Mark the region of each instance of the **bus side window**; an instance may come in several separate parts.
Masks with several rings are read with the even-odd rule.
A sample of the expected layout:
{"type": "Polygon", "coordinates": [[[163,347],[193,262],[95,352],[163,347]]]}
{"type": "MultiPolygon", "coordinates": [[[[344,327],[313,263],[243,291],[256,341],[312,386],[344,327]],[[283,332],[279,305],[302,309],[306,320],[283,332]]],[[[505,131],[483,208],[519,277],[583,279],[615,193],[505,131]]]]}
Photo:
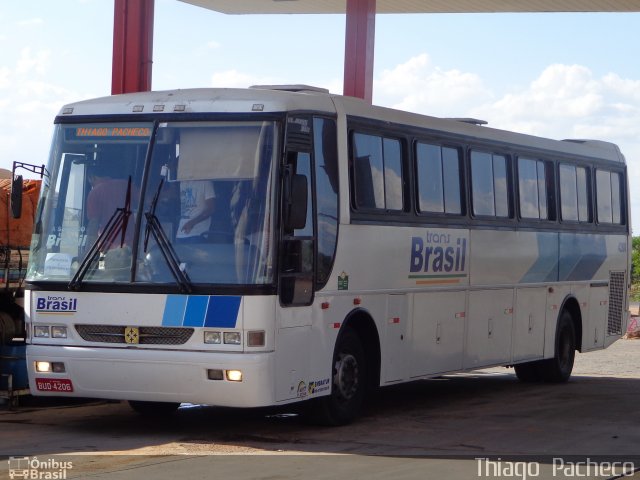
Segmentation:
{"type": "Polygon", "coordinates": [[[354,199],[355,207],[359,209],[382,209],[399,211],[403,209],[402,150],[399,140],[359,133],[354,133],[353,138],[352,155],[354,182],[354,199]]]}
{"type": "Polygon", "coordinates": [[[560,195],[562,220],[567,221],[589,222],[591,220],[589,204],[588,187],[588,173],[586,167],[577,167],[573,165],[564,164],[560,164],[559,170],[560,195]]]}
{"type": "Polygon", "coordinates": [[[418,191],[418,205],[420,212],[445,213],[458,215],[462,213],[461,203],[460,174],[460,153],[457,148],[445,147],[418,142],[416,146],[416,160],[418,191]]]}
{"type": "Polygon", "coordinates": [[[518,160],[518,178],[520,211],[521,217],[527,219],[534,219],[545,220],[549,219],[546,183],[546,164],[542,161],[520,157],[518,160]]]}
{"type": "Polygon", "coordinates": [[[317,240],[317,284],[322,285],[328,280],[333,264],[333,259],[337,241],[338,219],[338,188],[336,124],[334,120],[322,118],[314,118],[314,146],[315,174],[316,204],[317,240]]]}
{"type": "Polygon", "coordinates": [[[297,155],[295,173],[307,177],[307,211],[305,225],[302,229],[294,230],[294,237],[309,237],[313,236],[313,220],[312,213],[313,215],[312,200],[312,189],[311,158],[310,154],[299,152],[297,155]]]}
{"type": "Polygon", "coordinates": [[[596,193],[597,213],[598,223],[622,224],[621,199],[620,174],[618,173],[598,169],[596,171],[596,193]]]}
{"type": "Polygon", "coordinates": [[[510,214],[508,188],[507,157],[503,155],[499,155],[475,151],[471,151],[471,183],[473,211],[474,215],[508,218],[510,214]]]}

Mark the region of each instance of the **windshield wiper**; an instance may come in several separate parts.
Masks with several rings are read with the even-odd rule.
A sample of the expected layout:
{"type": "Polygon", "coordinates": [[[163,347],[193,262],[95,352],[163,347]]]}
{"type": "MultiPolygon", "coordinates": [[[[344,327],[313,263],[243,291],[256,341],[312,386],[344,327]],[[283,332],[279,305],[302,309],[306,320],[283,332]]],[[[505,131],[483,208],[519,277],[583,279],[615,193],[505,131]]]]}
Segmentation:
{"type": "Polygon", "coordinates": [[[146,224],[144,240],[144,253],[147,252],[150,235],[153,235],[162,255],[182,293],[191,293],[192,291],[190,279],[165,232],[162,227],[155,213],[158,200],[164,181],[162,178],[151,204],[149,211],[145,212],[146,224]]]}
{"type": "Polygon", "coordinates": [[[124,207],[116,209],[103,230],[98,236],[90,248],[75,274],[68,285],[68,289],[77,290],[81,287],[82,280],[89,270],[91,264],[98,253],[109,250],[120,233],[120,248],[123,248],[129,218],[131,214],[131,195],[132,179],[129,175],[124,207]]]}

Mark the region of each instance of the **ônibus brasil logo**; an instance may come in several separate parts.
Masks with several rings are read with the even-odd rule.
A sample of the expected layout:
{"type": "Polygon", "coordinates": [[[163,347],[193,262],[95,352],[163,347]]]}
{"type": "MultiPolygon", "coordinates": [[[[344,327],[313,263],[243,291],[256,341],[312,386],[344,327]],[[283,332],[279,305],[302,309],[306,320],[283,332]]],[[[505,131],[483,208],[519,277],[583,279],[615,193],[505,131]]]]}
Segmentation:
{"type": "Polygon", "coordinates": [[[67,479],[67,470],[73,469],[73,462],[69,461],[63,461],[53,458],[49,458],[41,460],[36,457],[9,457],[8,463],[9,469],[9,479],[14,479],[19,478],[37,480],[63,480],[67,479]]]}

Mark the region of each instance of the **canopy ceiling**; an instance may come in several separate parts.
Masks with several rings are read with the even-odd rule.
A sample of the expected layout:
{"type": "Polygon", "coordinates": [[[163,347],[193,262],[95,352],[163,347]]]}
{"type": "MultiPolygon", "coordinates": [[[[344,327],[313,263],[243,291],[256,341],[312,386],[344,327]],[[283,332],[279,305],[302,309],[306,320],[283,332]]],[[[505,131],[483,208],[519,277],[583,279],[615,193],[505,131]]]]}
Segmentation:
{"type": "MultiPolygon", "coordinates": [[[[376,14],[395,13],[465,13],[514,12],[640,12],[640,0],[481,0],[376,0],[376,14]]],[[[227,14],[344,14],[346,10],[346,0],[179,0],[187,3],[227,14]]]]}

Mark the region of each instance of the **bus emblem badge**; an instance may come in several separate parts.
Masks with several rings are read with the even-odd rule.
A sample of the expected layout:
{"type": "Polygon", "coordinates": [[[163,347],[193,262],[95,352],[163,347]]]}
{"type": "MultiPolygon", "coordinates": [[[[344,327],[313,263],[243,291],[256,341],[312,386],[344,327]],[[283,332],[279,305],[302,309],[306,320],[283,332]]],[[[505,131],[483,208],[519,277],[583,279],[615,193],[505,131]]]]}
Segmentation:
{"type": "Polygon", "coordinates": [[[126,327],[124,331],[124,335],[125,343],[130,344],[139,344],[139,340],[140,338],[139,333],[139,329],[136,327],[126,327]]]}

